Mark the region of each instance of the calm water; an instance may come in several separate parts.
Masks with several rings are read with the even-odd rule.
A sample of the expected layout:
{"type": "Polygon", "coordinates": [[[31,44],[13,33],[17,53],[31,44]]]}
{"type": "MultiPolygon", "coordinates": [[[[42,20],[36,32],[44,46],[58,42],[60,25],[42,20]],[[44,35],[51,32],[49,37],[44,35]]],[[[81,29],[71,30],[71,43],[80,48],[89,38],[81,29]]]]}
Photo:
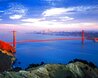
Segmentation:
{"type": "MultiPolygon", "coordinates": [[[[81,40],[76,41],[76,40],[65,40],[61,41],[57,41],[41,42],[34,42],[17,44],[17,50],[16,55],[17,61],[15,65],[18,66],[20,66],[24,68],[28,66],[29,64],[34,63],[39,63],[43,61],[43,62],[48,63],[67,63],[71,60],[77,58],[93,62],[94,63],[98,66],[98,60],[97,62],[98,56],[98,43],[96,43],[92,41],[86,40],[84,46],[82,46],[81,41],[81,40]],[[21,64],[17,63],[20,62],[21,62],[21,64]]],[[[59,38],[57,37],[62,38],[60,37],[64,38],[66,36],[59,36],[47,35],[31,34],[24,34],[20,33],[22,34],[17,34],[17,41],[21,40],[36,39],[42,39],[55,38],[59,38]]],[[[3,38],[5,39],[4,40],[10,41],[12,40],[11,35],[10,35],[8,39],[3,38]]]]}

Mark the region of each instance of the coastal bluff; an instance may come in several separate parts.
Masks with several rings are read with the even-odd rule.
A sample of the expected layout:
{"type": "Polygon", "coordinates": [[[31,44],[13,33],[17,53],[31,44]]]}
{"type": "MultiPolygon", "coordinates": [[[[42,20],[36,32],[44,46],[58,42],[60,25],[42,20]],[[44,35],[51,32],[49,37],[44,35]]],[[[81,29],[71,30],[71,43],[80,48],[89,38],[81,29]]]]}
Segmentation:
{"type": "Polygon", "coordinates": [[[14,71],[6,71],[0,74],[0,78],[98,78],[98,68],[93,66],[94,65],[90,65],[82,62],[76,61],[77,62],[73,62],[65,65],[66,64],[46,64],[36,67],[32,67],[25,70],[20,70],[16,72],[14,71]]]}
{"type": "MultiPolygon", "coordinates": [[[[12,47],[14,46],[12,46],[8,43],[1,40],[0,41],[0,72],[2,72],[7,71],[12,69],[12,66],[16,58],[15,59],[14,53],[17,51],[12,47]]],[[[1,78],[1,77],[0,76],[0,78],[1,78]]]]}

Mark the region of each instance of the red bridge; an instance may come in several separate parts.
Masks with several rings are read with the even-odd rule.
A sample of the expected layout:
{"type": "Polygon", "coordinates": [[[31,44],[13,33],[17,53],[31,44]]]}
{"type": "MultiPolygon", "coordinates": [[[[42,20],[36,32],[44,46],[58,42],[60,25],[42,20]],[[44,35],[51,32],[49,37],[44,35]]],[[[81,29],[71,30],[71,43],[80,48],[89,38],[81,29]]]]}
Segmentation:
{"type": "Polygon", "coordinates": [[[14,45],[12,46],[15,48],[16,48],[16,44],[19,43],[32,42],[42,42],[51,41],[64,40],[81,40],[82,44],[84,44],[84,42],[86,39],[89,40],[93,40],[97,41],[98,39],[98,38],[85,38],[84,34],[84,30],[82,30],[81,35],[81,37],[79,38],[74,38],[76,37],[72,38],[59,38],[47,39],[40,39],[32,40],[28,40],[16,41],[16,31],[13,31],[13,42],[7,42],[14,45]]]}

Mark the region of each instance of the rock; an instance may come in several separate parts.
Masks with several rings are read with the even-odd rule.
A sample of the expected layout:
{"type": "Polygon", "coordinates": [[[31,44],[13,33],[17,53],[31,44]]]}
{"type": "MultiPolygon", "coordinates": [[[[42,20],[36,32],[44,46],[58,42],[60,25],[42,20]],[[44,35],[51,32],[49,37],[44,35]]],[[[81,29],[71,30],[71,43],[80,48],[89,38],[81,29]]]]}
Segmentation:
{"type": "Polygon", "coordinates": [[[10,69],[11,69],[13,61],[14,61],[15,57],[7,55],[1,52],[3,51],[0,51],[0,52],[0,72],[6,71],[10,69]]]}
{"type": "Polygon", "coordinates": [[[14,47],[13,47],[8,43],[0,40],[0,50],[1,50],[5,53],[9,55],[10,53],[10,55],[15,53],[16,51],[14,47]]]}
{"type": "Polygon", "coordinates": [[[8,72],[4,72],[0,74],[0,78],[98,78],[98,70],[97,68],[93,68],[87,64],[86,64],[82,62],[72,62],[74,63],[70,63],[66,65],[62,64],[48,64],[37,67],[30,68],[25,71],[26,70],[21,70],[18,72],[12,71],[8,72]]]}
{"type": "Polygon", "coordinates": [[[11,45],[6,42],[0,40],[0,72],[3,72],[11,69],[12,65],[15,60],[15,58],[14,54],[15,50],[11,45]]]}

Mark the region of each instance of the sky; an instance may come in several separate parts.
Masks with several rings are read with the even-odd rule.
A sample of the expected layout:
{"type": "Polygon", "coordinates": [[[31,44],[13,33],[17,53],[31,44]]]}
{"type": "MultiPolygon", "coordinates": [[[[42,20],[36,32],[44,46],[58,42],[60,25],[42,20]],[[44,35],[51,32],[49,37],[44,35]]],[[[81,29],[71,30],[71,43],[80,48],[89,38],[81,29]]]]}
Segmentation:
{"type": "Polygon", "coordinates": [[[42,30],[59,31],[65,31],[88,30],[93,30],[97,31],[98,29],[98,0],[0,0],[0,30],[8,29],[9,30],[13,30],[30,31],[38,31],[42,30]]]}

